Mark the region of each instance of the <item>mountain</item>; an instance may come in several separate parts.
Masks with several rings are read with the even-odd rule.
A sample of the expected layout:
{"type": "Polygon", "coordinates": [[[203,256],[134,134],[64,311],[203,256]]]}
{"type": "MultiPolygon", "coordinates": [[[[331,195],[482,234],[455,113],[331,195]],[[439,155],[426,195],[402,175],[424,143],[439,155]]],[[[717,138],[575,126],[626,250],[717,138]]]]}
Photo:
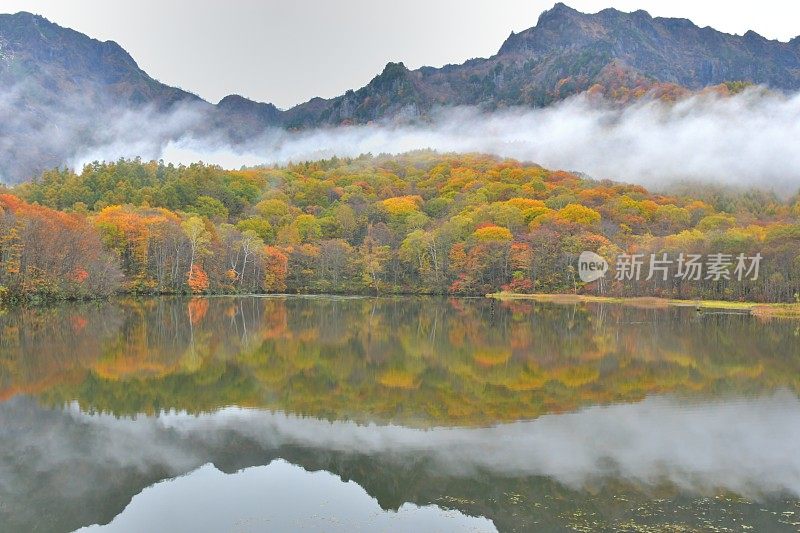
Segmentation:
{"type": "Polygon", "coordinates": [[[302,128],[367,122],[386,119],[406,120],[426,119],[439,106],[470,105],[489,110],[513,106],[544,106],[585,90],[622,102],[651,91],[684,92],[733,81],[763,84],[782,91],[800,90],[800,36],[787,43],[768,40],[751,31],[740,37],[697,26],[685,19],[654,18],[642,10],[630,13],[609,9],[586,15],[560,3],[540,15],[537,26],[509,36],[494,56],[439,68],[425,67],[411,71],[401,63],[390,63],[366,86],[332,99],[316,98],[285,111],[232,94],[214,105],[187,91],[162,84],[143,71],[126,51],[113,41],[101,42],[28,13],[0,16],[0,179],[12,182],[31,177],[46,169],[70,162],[77,155],[96,147],[124,143],[139,147],[141,130],[150,130],[148,144],[159,144],[189,133],[196,137],[210,135],[234,144],[246,142],[268,127],[302,128]]]}
{"type": "Polygon", "coordinates": [[[215,106],[189,92],[163,84],[149,76],[122,47],[112,41],[101,42],[73,30],[61,27],[38,15],[22,12],[12,15],[0,15],[0,155],[0,181],[15,182],[69,162],[76,155],[97,146],[111,145],[121,138],[134,139],[140,129],[158,125],[148,142],[157,144],[190,132],[196,136],[213,133],[235,143],[244,141],[251,135],[279,122],[280,111],[273,105],[254,102],[237,95],[228,96],[215,106]],[[157,118],[162,116],[170,118],[162,123],[157,118]]]}
{"type": "Polygon", "coordinates": [[[512,106],[544,106],[571,95],[594,88],[616,98],[640,89],[648,90],[662,83],[694,90],[731,81],[740,81],[765,85],[788,92],[800,89],[800,36],[788,43],[768,40],[751,31],[742,36],[726,34],[707,27],[702,29],[685,19],[654,18],[644,11],[626,13],[613,9],[606,9],[596,14],[583,14],[559,2],[551,9],[542,13],[536,26],[508,37],[495,56],[440,68],[425,67],[412,71],[399,64],[389,63],[383,72],[363,88],[329,100],[316,99],[289,110],[284,114],[284,123],[294,126],[309,126],[321,123],[364,122],[403,112],[411,115],[424,114],[439,105],[476,105],[490,109],[512,106]]]}
{"type": "Polygon", "coordinates": [[[39,16],[22,12],[15,15],[0,15],[0,82],[6,88],[22,83],[27,91],[32,91],[25,99],[31,104],[53,102],[63,99],[65,95],[80,94],[99,105],[116,104],[154,104],[163,109],[182,101],[200,101],[200,98],[187,92],[157,82],[140,69],[132,57],[114,41],[100,42],[73,30],[56,25],[39,16]]]}
{"type": "Polygon", "coordinates": [[[246,142],[247,138],[266,127],[280,124],[282,112],[274,104],[255,102],[239,95],[228,95],[216,105],[216,111],[218,127],[225,129],[230,140],[235,143],[246,142]]]}

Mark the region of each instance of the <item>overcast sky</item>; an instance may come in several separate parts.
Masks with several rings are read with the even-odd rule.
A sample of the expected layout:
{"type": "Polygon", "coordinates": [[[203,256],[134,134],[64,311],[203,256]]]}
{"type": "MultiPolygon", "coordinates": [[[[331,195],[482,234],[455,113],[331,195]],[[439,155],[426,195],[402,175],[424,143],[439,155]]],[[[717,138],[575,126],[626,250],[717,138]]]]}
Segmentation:
{"type": "MultiPolygon", "coordinates": [[[[149,74],[163,82],[189,90],[215,103],[227,94],[236,93],[286,108],[315,96],[331,97],[364,85],[381,70],[387,61],[403,61],[410,69],[425,65],[439,66],[494,54],[510,32],[534,26],[540,13],[554,4],[552,0],[137,0],[0,0],[0,12],[29,11],[102,40],[115,40],[123,46],[149,74]]],[[[786,41],[800,33],[800,2],[793,0],[726,1],[712,0],[570,0],[565,3],[587,13],[613,6],[625,11],[645,9],[658,16],[686,17],[703,26],[709,25],[726,32],[742,34],[750,28],[767,37],[786,41]]]]}

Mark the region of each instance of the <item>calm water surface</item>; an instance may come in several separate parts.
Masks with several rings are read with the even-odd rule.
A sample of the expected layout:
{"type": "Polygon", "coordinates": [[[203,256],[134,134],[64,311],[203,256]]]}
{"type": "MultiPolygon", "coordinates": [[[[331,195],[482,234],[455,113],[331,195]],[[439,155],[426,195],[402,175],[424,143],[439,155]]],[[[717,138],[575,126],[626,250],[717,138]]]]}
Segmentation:
{"type": "Polygon", "coordinates": [[[202,299],[150,299],[9,310],[0,315],[0,531],[235,531],[799,531],[800,520],[800,321],[759,320],[732,313],[697,313],[691,309],[645,309],[608,305],[560,305],[445,298],[222,297],[202,299]]]}

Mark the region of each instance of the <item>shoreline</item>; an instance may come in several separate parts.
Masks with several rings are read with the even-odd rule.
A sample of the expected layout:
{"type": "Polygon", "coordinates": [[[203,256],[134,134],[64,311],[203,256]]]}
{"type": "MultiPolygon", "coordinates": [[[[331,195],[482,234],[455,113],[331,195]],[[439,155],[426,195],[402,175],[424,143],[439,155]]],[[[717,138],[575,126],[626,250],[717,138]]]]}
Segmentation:
{"type": "Polygon", "coordinates": [[[800,318],[800,304],[782,303],[770,303],[706,300],[686,300],[651,297],[612,297],[576,294],[554,294],[540,293],[528,294],[504,292],[486,294],[486,297],[501,301],[528,300],[543,303],[566,304],[591,303],[601,303],[621,305],[649,309],[661,309],[671,307],[693,307],[699,312],[706,310],[721,310],[736,311],[756,317],[795,318],[800,318]]]}
{"type": "Polygon", "coordinates": [[[362,298],[446,297],[469,298],[485,298],[501,301],[523,300],[562,305],[570,305],[591,303],[621,305],[643,309],[665,309],[671,307],[692,307],[701,313],[705,310],[730,311],[762,318],[789,318],[800,319],[800,303],[770,303],[712,300],[688,300],[653,297],[628,297],[602,296],[567,293],[515,293],[502,291],[483,295],[468,295],[384,293],[380,294],[346,293],[198,293],[158,293],[154,294],[121,292],[109,295],[86,297],[80,297],[0,300],[0,312],[17,307],[44,307],[61,303],[93,303],[118,299],[167,298],[261,297],[329,297],[362,298]]]}

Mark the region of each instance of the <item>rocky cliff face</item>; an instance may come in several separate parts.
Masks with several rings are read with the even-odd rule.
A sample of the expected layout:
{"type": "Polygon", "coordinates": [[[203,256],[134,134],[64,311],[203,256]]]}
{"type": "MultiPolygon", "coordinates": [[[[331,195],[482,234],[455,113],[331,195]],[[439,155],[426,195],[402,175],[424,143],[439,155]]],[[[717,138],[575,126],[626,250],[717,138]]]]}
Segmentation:
{"type": "Polygon", "coordinates": [[[405,108],[423,114],[438,105],[477,105],[492,108],[514,106],[542,106],[598,85],[600,89],[618,88],[649,88],[657,84],[672,84],[694,90],[731,81],[745,81],[787,91],[800,90],[800,37],[788,43],[768,40],[753,32],[740,36],[725,34],[710,28],[700,28],[686,19],[653,18],[643,10],[628,14],[609,8],[596,14],[584,14],[560,3],[541,15],[536,26],[517,34],[512,33],[492,58],[470,60],[464,64],[410,71],[390,63],[384,72],[359,91],[326,101],[313,101],[296,107],[285,114],[291,122],[302,124],[326,122],[374,120],[405,108]]]}
{"type": "Polygon", "coordinates": [[[5,89],[20,85],[30,92],[27,99],[33,106],[42,100],[55,103],[77,96],[92,100],[96,106],[111,105],[155,105],[161,109],[183,101],[202,101],[199,97],[178,89],[164,85],[153,79],[140,69],[132,57],[114,41],[100,42],[73,30],[56,25],[39,16],[23,12],[13,15],[0,15],[0,79],[5,89]]]}

